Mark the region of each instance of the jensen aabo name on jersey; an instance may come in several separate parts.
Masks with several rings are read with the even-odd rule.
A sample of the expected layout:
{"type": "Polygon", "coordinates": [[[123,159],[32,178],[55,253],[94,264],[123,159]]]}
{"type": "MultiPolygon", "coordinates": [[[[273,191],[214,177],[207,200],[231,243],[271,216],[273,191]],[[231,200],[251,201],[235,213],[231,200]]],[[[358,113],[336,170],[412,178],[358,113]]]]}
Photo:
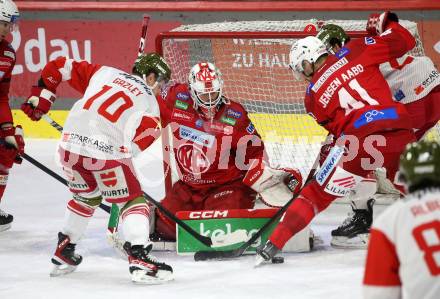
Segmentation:
{"type": "Polygon", "coordinates": [[[307,111],[313,115],[319,124],[323,125],[329,132],[336,136],[343,134],[351,134],[361,137],[369,135],[374,132],[380,131],[384,128],[397,129],[409,129],[411,125],[408,115],[402,105],[394,102],[387,83],[379,70],[379,65],[397,56],[401,56],[414,47],[415,41],[411,34],[397,23],[392,23],[382,35],[375,37],[367,37],[352,41],[335,54],[328,57],[324,65],[314,75],[311,82],[306,91],[305,103],[307,111]]]}

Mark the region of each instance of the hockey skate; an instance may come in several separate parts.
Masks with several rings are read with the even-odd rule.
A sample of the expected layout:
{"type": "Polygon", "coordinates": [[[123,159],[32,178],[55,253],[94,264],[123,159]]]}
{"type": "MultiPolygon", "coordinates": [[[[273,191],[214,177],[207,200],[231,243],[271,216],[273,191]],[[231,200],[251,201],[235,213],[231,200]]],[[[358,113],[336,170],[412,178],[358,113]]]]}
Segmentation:
{"type": "Polygon", "coordinates": [[[7,213],[0,209],[0,232],[5,231],[9,229],[10,229],[12,221],[13,221],[13,216],[7,213]]]}
{"type": "Polygon", "coordinates": [[[259,246],[256,250],[256,255],[255,268],[264,262],[268,262],[271,261],[274,256],[281,251],[269,240],[268,240],[264,246],[259,246]]]}
{"type": "Polygon", "coordinates": [[[54,277],[64,275],[73,272],[76,268],[82,261],[82,256],[75,254],[75,248],[76,244],[70,243],[70,238],[66,235],[60,232],[58,234],[58,243],[56,251],[51,261],[54,265],[54,267],[50,274],[51,277],[54,277]]]}
{"type": "Polygon", "coordinates": [[[124,243],[124,248],[128,254],[129,269],[133,283],[148,284],[160,284],[169,281],[173,279],[173,271],[172,267],[164,263],[158,262],[155,257],[149,254],[151,251],[153,246],[151,243],[146,246],[139,245],[135,245],[131,246],[129,242],[124,243]]]}
{"type": "Polygon", "coordinates": [[[331,245],[336,248],[359,249],[366,249],[368,244],[369,233],[373,218],[373,209],[374,199],[370,199],[367,203],[367,209],[356,209],[352,206],[353,211],[349,216],[339,227],[331,232],[332,238],[331,245]]]}

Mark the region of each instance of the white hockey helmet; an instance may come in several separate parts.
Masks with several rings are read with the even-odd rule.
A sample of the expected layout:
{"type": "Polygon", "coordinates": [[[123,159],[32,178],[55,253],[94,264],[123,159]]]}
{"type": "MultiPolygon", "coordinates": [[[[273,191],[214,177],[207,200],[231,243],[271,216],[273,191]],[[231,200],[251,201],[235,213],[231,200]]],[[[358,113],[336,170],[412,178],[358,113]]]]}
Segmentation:
{"type": "Polygon", "coordinates": [[[304,71],[303,62],[306,61],[313,64],[323,55],[328,53],[324,44],[321,40],[316,37],[312,36],[308,36],[297,41],[292,45],[290,52],[289,60],[290,62],[289,66],[293,71],[297,80],[301,80],[301,75],[304,71]]]}
{"type": "Polygon", "coordinates": [[[0,21],[8,22],[9,23],[14,24],[17,22],[20,15],[17,7],[15,3],[11,0],[0,0],[0,21]]]}
{"type": "Polygon", "coordinates": [[[215,65],[209,62],[203,62],[195,65],[191,68],[188,79],[190,92],[194,101],[194,109],[200,108],[210,109],[216,108],[222,101],[222,95],[223,81],[221,76],[221,72],[215,67],[215,65]]]}

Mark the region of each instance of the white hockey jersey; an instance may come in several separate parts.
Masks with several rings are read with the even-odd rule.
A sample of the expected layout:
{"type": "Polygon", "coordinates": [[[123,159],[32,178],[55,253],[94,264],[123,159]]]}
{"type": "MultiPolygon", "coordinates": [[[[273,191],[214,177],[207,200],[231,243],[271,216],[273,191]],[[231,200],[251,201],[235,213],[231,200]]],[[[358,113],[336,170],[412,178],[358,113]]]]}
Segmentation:
{"type": "Polygon", "coordinates": [[[159,108],[155,97],[150,89],[141,78],[129,74],[123,71],[111,67],[91,65],[86,62],[78,62],[68,59],[56,61],[58,70],[62,76],[62,81],[68,81],[74,87],[84,94],[82,98],[75,103],[70,112],[65,123],[60,146],[67,151],[102,160],[126,158],[133,157],[133,140],[138,133],[145,134],[145,130],[140,130],[145,119],[155,121],[153,128],[159,120],[159,108]]]}
{"type": "Polygon", "coordinates": [[[384,63],[380,65],[380,70],[390,87],[394,100],[406,104],[419,100],[428,95],[433,88],[440,84],[440,74],[429,57],[423,56],[415,56],[405,55],[390,62],[384,63]]]}
{"type": "Polygon", "coordinates": [[[440,190],[433,191],[413,193],[405,199],[397,202],[384,211],[374,222],[371,231],[364,280],[364,299],[395,299],[399,298],[414,299],[440,299],[440,190]]]}

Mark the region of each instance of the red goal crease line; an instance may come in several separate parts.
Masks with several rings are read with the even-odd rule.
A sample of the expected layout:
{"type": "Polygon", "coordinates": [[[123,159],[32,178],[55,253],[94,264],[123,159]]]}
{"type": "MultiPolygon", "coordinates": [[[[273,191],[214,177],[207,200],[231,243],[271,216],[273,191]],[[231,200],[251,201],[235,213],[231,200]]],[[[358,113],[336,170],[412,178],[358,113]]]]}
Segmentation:
{"type": "Polygon", "coordinates": [[[155,2],[146,1],[138,2],[93,2],[77,1],[73,2],[55,1],[15,1],[21,11],[128,11],[233,11],[370,11],[393,10],[431,10],[440,9],[440,1],[430,0],[403,0],[401,1],[255,1],[251,2],[233,1],[189,1],[181,2],[177,1],[155,2]]]}

